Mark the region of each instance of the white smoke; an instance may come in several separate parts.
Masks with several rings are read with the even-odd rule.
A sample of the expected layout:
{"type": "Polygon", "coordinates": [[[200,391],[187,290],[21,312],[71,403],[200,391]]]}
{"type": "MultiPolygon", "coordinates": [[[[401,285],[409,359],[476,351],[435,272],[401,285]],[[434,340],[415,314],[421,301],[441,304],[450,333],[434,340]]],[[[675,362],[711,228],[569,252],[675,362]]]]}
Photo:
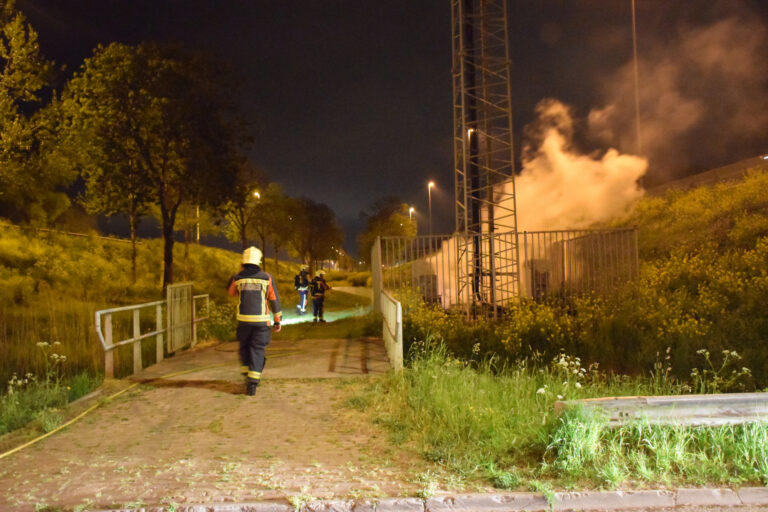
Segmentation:
{"type": "Polygon", "coordinates": [[[634,202],[644,194],[637,182],[647,170],[647,159],[621,153],[612,148],[601,155],[584,155],[573,149],[572,140],[574,122],[569,107],[556,100],[549,99],[541,101],[537,107],[539,118],[534,128],[527,131],[535,137],[524,147],[522,171],[515,181],[518,231],[571,229],[588,227],[596,223],[608,221],[627,212],[634,202]]]}
{"type": "MultiPolygon", "coordinates": [[[[665,177],[679,177],[695,167],[713,168],[763,151],[768,128],[768,30],[758,17],[742,15],[721,20],[709,26],[684,27],[663,42],[643,44],[639,60],[640,138],[641,154],[649,158],[653,175],[660,181],[665,177]]],[[[631,60],[613,76],[604,81],[607,105],[589,113],[589,129],[604,142],[625,151],[637,152],[635,121],[634,74],[631,60]]]]}

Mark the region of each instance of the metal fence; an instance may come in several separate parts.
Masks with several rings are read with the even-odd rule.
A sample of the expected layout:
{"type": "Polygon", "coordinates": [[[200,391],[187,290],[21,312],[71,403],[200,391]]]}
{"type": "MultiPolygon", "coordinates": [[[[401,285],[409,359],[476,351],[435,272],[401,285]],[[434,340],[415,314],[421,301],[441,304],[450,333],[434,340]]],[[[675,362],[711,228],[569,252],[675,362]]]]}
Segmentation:
{"type": "Polygon", "coordinates": [[[638,274],[637,233],[635,228],[611,230],[580,230],[509,233],[408,237],[381,237],[374,246],[372,252],[374,296],[381,290],[399,291],[407,288],[414,291],[425,301],[447,308],[460,308],[475,314],[481,310],[493,317],[514,301],[524,298],[540,300],[550,296],[563,296],[591,292],[602,294],[609,293],[621,284],[636,278],[638,274]],[[469,265],[476,253],[487,259],[482,265],[469,265]],[[519,247],[519,252],[507,254],[498,248],[519,247]],[[512,265],[510,259],[519,258],[518,264],[512,265]],[[516,237],[515,243],[510,243],[510,237],[516,237]]]}
{"type": "Polygon", "coordinates": [[[197,323],[208,318],[209,310],[209,298],[207,294],[192,296],[190,282],[179,285],[172,285],[177,288],[172,294],[170,285],[166,300],[96,311],[95,316],[95,327],[100,341],[105,352],[105,377],[115,378],[114,352],[118,347],[131,344],[133,349],[133,365],[132,374],[140,372],[144,366],[142,358],[142,340],[155,337],[155,362],[163,361],[165,355],[164,338],[167,334],[168,343],[167,352],[171,353],[186,346],[194,345],[197,341],[197,323]],[[147,322],[147,315],[154,316],[154,322],[147,322]],[[142,327],[142,312],[144,316],[144,324],[142,327]]]}
{"type": "Polygon", "coordinates": [[[564,296],[592,292],[602,295],[609,294],[625,283],[638,277],[638,249],[636,228],[611,230],[580,230],[523,232],[519,234],[521,254],[521,296],[539,300],[552,296],[564,296]]]}

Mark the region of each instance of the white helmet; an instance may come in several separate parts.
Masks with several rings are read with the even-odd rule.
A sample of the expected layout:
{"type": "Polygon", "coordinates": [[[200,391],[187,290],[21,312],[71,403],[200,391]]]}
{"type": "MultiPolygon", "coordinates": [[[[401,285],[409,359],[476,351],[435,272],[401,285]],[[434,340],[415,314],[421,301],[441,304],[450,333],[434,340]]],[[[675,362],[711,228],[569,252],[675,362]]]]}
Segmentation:
{"type": "Polygon", "coordinates": [[[253,246],[252,246],[243,251],[243,258],[242,263],[245,264],[261,265],[262,259],[263,254],[261,250],[253,246]]]}

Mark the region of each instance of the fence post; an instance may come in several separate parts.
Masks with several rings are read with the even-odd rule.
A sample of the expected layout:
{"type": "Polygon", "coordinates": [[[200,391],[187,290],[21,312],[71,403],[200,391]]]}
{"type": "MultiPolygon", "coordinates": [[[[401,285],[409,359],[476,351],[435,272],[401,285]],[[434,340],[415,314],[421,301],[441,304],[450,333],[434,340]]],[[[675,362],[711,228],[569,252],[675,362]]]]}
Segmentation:
{"type": "MultiPolygon", "coordinates": [[[[142,353],[141,340],[139,339],[133,342],[133,374],[139,373],[142,369],[142,353]]],[[[133,312],[133,338],[140,338],[140,310],[136,308],[133,312]]]]}
{"type": "MultiPolygon", "coordinates": [[[[114,378],[114,357],[113,348],[105,350],[105,378],[114,378]]],[[[105,321],[104,327],[105,333],[105,342],[108,347],[112,347],[113,343],[112,317],[111,313],[105,315],[104,319],[105,321]]]]}
{"type": "Polygon", "coordinates": [[[194,295],[190,289],[191,300],[190,298],[191,308],[191,312],[192,334],[192,339],[191,346],[195,346],[197,343],[197,333],[196,310],[196,306],[195,302],[194,295]]]}
{"type": "Polygon", "coordinates": [[[396,320],[395,355],[393,363],[395,371],[401,371],[403,368],[403,325],[402,306],[400,302],[396,300],[396,320]]]}
{"type": "MultiPolygon", "coordinates": [[[[156,337],[156,361],[157,363],[161,362],[164,358],[163,332],[159,332],[156,337]]],[[[156,307],[156,331],[162,331],[163,327],[162,310],[162,304],[158,304],[156,307]]]]}
{"type": "Polygon", "coordinates": [[[383,280],[381,258],[381,237],[378,236],[371,249],[371,267],[373,296],[373,310],[380,313],[382,312],[381,293],[383,286],[383,280]]]}

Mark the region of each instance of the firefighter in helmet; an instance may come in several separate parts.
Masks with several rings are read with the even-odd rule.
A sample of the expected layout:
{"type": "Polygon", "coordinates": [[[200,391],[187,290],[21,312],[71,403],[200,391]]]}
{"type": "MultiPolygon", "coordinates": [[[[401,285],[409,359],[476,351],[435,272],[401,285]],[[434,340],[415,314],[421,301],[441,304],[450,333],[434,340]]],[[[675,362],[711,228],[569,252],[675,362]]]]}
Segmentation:
{"type": "Polygon", "coordinates": [[[300,273],[295,276],[294,281],[294,286],[299,295],[299,302],[296,307],[298,314],[302,315],[306,313],[308,303],[309,287],[310,289],[309,269],[307,265],[302,265],[300,269],[300,273]]]}
{"type": "Polygon", "coordinates": [[[314,322],[325,322],[323,315],[323,310],[325,294],[326,289],[327,290],[331,288],[324,279],[325,271],[323,270],[317,270],[314,278],[311,283],[311,288],[314,322]]]}
{"type": "Polygon", "coordinates": [[[271,339],[270,325],[273,317],[275,333],[281,330],[281,308],[277,289],[272,276],[261,269],[262,251],[255,247],[249,247],[244,252],[240,271],[230,279],[228,290],[229,295],[239,297],[237,316],[237,338],[239,342],[239,354],[242,365],[241,372],[245,377],[246,393],[250,396],[255,394],[266,361],[265,350],[271,339]]]}

